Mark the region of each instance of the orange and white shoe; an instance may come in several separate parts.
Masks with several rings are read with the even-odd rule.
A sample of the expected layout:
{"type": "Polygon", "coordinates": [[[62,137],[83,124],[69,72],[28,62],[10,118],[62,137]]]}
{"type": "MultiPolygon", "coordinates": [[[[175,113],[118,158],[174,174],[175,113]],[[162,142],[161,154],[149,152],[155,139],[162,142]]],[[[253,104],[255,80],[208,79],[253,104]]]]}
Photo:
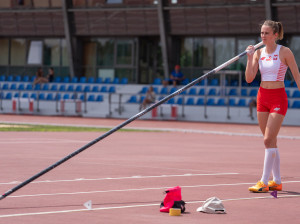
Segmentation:
{"type": "Polygon", "coordinates": [[[270,181],[268,182],[269,190],[274,191],[282,191],[282,182],[281,184],[277,184],[276,182],[272,180],[273,181],[270,181]]]}
{"type": "Polygon", "coordinates": [[[251,187],[249,187],[249,191],[260,193],[264,192],[268,192],[269,190],[269,186],[264,184],[262,181],[259,181],[257,184],[251,187]]]}

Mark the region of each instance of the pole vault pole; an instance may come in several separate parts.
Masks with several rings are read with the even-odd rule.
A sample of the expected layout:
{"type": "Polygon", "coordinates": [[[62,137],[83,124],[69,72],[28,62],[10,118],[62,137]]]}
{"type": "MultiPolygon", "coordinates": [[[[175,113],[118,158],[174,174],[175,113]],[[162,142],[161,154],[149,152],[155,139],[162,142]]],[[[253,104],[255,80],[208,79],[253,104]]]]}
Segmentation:
{"type": "MultiPolygon", "coordinates": [[[[119,125],[113,128],[99,137],[90,142],[67,156],[58,161],[52,165],[45,169],[28,179],[11,189],[6,192],[0,196],[0,201],[36,179],[50,171],[68,160],[90,147],[108,136],[130,123],[140,117],[147,113],[156,107],[164,103],[175,96],[181,93],[192,86],[198,83],[202,80],[208,76],[216,73],[247,54],[247,50],[238,55],[219,66],[205,74],[188,84],[184,86],[178,90],[162,99],[158,102],[152,105],[135,115],[130,118],[119,125]]],[[[261,42],[254,46],[255,50],[264,44],[261,42]]]]}

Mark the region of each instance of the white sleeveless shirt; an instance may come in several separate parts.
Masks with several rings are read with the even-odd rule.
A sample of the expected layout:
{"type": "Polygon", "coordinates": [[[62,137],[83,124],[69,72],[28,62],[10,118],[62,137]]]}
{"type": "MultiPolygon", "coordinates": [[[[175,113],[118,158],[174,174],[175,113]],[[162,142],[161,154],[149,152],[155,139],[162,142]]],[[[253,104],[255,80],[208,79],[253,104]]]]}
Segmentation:
{"type": "Polygon", "coordinates": [[[282,63],[279,57],[279,53],[281,46],[282,45],[277,45],[277,47],[275,51],[271,54],[266,54],[265,50],[266,46],[262,49],[259,61],[259,68],[261,75],[261,80],[264,81],[284,81],[286,71],[287,71],[288,66],[282,63]]]}

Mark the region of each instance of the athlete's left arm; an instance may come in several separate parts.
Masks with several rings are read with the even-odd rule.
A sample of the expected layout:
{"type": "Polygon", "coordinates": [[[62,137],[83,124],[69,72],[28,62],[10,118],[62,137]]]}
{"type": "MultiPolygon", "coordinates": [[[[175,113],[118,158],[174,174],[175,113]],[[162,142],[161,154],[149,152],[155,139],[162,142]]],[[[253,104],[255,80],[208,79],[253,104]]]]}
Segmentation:
{"type": "Polygon", "coordinates": [[[285,63],[289,68],[292,73],[293,76],[295,81],[296,81],[299,91],[300,89],[300,75],[297,63],[296,63],[294,55],[290,49],[286,47],[285,47],[282,52],[283,53],[283,57],[285,61],[285,63]]]}

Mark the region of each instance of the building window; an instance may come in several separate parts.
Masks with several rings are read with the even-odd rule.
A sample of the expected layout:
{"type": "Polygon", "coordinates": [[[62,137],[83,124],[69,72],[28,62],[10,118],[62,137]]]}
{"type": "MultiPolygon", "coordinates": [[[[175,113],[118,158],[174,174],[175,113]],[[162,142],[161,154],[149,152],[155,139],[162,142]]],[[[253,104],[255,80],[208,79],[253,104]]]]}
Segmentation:
{"type": "Polygon", "coordinates": [[[298,66],[299,68],[300,64],[300,36],[294,36],[291,38],[290,45],[290,49],[291,49],[293,53],[298,66]]]}
{"type": "Polygon", "coordinates": [[[9,48],[9,40],[7,39],[0,39],[0,50],[1,48],[0,55],[0,65],[8,65],[9,61],[8,62],[9,48]]]}
{"type": "Polygon", "coordinates": [[[11,46],[10,63],[12,65],[25,65],[26,63],[26,40],[24,39],[12,39],[11,42],[11,46]]]}
{"type": "Polygon", "coordinates": [[[182,43],[181,48],[181,54],[180,61],[180,65],[184,67],[191,67],[193,64],[193,38],[185,38],[182,43]]]}
{"type": "Polygon", "coordinates": [[[132,41],[118,41],[116,44],[116,64],[119,65],[132,65],[133,59],[133,45],[132,41]]]}
{"type": "Polygon", "coordinates": [[[106,3],[109,4],[122,4],[123,2],[123,0],[107,0],[106,3]]]}
{"type": "Polygon", "coordinates": [[[41,41],[30,41],[28,54],[27,60],[27,64],[34,65],[41,65],[42,63],[42,58],[43,46],[43,42],[41,41]]]}
{"type": "Polygon", "coordinates": [[[215,65],[218,66],[222,64],[233,57],[234,57],[235,53],[235,38],[216,38],[215,41],[215,65]]]}
{"type": "Polygon", "coordinates": [[[114,62],[114,43],[112,39],[99,38],[98,40],[97,38],[97,65],[100,66],[113,66],[114,62]]]}
{"type": "Polygon", "coordinates": [[[44,42],[44,65],[55,66],[60,66],[60,39],[45,39],[44,42]]]}
{"type": "Polygon", "coordinates": [[[193,54],[194,60],[194,66],[197,67],[203,67],[208,68],[213,67],[213,38],[195,38],[194,43],[194,50],[193,54]]]}
{"type": "Polygon", "coordinates": [[[1,0],[0,3],[0,8],[10,8],[11,6],[10,2],[12,1],[10,0],[1,0]]]}

